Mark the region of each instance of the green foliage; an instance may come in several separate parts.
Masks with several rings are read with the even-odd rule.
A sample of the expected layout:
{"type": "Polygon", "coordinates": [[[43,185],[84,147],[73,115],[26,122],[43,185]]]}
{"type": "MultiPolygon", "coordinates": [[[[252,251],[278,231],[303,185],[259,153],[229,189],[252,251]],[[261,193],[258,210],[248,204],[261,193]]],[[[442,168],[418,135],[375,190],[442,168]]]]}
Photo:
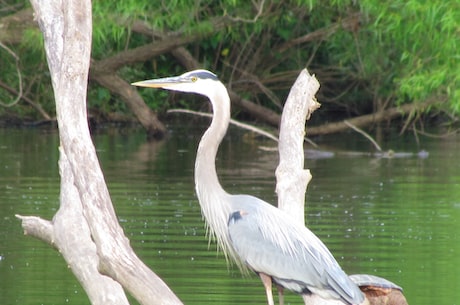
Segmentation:
{"type": "Polygon", "coordinates": [[[458,54],[460,29],[460,3],[454,0],[448,1],[424,1],[420,0],[400,1],[392,1],[387,5],[383,5],[374,0],[368,0],[361,3],[369,21],[367,30],[373,34],[366,37],[365,42],[366,46],[375,46],[366,48],[367,58],[378,58],[387,59],[387,62],[379,61],[379,66],[387,69],[378,73],[387,73],[385,88],[393,91],[399,102],[411,101],[420,102],[435,99],[442,101],[449,101],[450,107],[458,113],[460,101],[458,97],[460,62],[458,54]]]}
{"type": "MultiPolygon", "coordinates": [[[[24,38],[20,44],[16,46],[9,46],[10,50],[19,58],[19,70],[23,93],[27,95],[33,102],[41,106],[51,117],[55,111],[54,96],[51,86],[49,74],[46,64],[46,59],[45,52],[43,48],[43,39],[38,29],[29,29],[24,32],[24,38]]],[[[0,80],[13,90],[16,90],[14,94],[0,88],[0,100],[4,106],[11,104],[18,95],[20,90],[19,77],[14,57],[0,47],[0,58],[5,60],[0,60],[0,69],[1,73],[0,80]]],[[[10,117],[19,117],[25,120],[32,119],[37,119],[37,115],[36,109],[31,107],[28,103],[21,100],[12,107],[4,107],[0,106],[0,115],[10,117]]],[[[43,117],[38,117],[39,120],[43,117]]]]}
{"type": "MultiPolygon", "coordinates": [[[[207,68],[213,70],[243,96],[274,109],[279,109],[272,100],[277,99],[283,101],[298,71],[305,66],[318,77],[321,83],[319,98],[323,104],[322,111],[346,112],[350,114],[361,114],[375,111],[376,100],[389,100],[394,104],[421,102],[437,100],[443,105],[449,105],[448,110],[460,115],[460,60],[459,56],[460,4],[457,0],[388,0],[383,2],[378,0],[290,0],[286,1],[274,0],[256,1],[234,0],[201,1],[189,0],[144,0],[110,1],[95,0],[93,4],[93,58],[102,59],[152,41],[151,37],[131,32],[131,26],[135,20],[147,23],[156,31],[173,35],[208,34],[186,46],[193,56],[207,68]],[[214,29],[211,20],[224,16],[235,21],[224,30],[208,35],[214,29]],[[284,44],[315,33],[315,38],[283,48],[284,44]],[[276,98],[270,97],[262,88],[268,89],[276,98]],[[264,3],[262,10],[256,5],[264,3]]],[[[14,50],[21,59],[21,68],[26,82],[31,83],[28,90],[34,94],[34,99],[49,112],[53,113],[52,93],[49,89],[49,77],[44,65],[45,59],[40,32],[35,29],[26,32],[23,43],[14,50]]],[[[122,68],[118,73],[126,80],[131,81],[181,73],[184,69],[174,57],[166,53],[148,62],[122,68]]],[[[88,106],[103,111],[128,111],[124,102],[93,83],[89,90],[88,106]]],[[[168,93],[157,90],[141,90],[146,102],[155,110],[163,110],[171,105],[164,102],[168,93]]],[[[0,66],[6,75],[1,79],[15,85],[15,67],[3,61],[0,66]]]]}

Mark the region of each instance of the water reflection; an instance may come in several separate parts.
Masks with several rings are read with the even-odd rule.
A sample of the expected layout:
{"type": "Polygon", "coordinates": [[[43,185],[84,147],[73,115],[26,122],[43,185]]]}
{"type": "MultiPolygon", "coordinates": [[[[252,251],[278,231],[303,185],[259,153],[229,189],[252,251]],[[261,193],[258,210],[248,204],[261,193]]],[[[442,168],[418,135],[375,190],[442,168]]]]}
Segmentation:
{"type": "MultiPolygon", "coordinates": [[[[459,280],[460,268],[456,263],[460,248],[459,238],[460,226],[460,164],[457,159],[460,138],[438,140],[422,139],[423,147],[416,145],[412,138],[388,138],[382,146],[403,152],[417,152],[424,149],[430,153],[428,158],[417,157],[385,159],[366,156],[351,157],[335,152],[333,157],[305,161],[314,177],[307,190],[307,224],[325,243],[345,270],[350,273],[371,273],[387,278],[404,287],[409,304],[456,304],[459,294],[455,288],[459,280]]],[[[186,304],[266,304],[263,289],[257,278],[242,278],[235,267],[227,266],[224,256],[215,250],[215,244],[209,245],[193,187],[193,166],[198,138],[204,127],[192,128],[187,125],[187,130],[174,128],[173,134],[163,142],[145,143],[143,132],[96,134],[94,139],[119,220],[139,256],[163,278],[186,304]]],[[[81,304],[89,301],[58,253],[37,240],[24,236],[14,214],[37,215],[51,219],[58,207],[59,181],[57,163],[57,133],[37,130],[0,130],[0,286],[0,304],[81,304]]],[[[227,190],[234,193],[250,193],[272,203],[276,202],[274,171],[278,159],[277,152],[260,150],[258,146],[270,146],[274,144],[256,139],[246,142],[240,131],[232,128],[221,149],[217,163],[222,183],[227,190]]],[[[367,151],[370,147],[366,141],[354,135],[318,139],[321,145],[331,151],[367,151]]],[[[299,297],[288,294],[287,303],[302,304],[299,297]]]]}

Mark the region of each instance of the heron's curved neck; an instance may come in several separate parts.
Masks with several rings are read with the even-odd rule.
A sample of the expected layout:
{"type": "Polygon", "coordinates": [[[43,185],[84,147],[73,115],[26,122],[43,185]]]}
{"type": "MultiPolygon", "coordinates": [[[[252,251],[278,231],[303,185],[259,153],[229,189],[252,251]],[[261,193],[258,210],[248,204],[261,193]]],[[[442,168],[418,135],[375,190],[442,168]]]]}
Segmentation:
{"type": "Polygon", "coordinates": [[[204,193],[214,193],[214,195],[219,195],[226,194],[219,182],[217,175],[215,163],[218,148],[227,130],[230,119],[230,100],[227,92],[224,86],[222,85],[225,94],[220,94],[217,96],[209,96],[213,109],[213,118],[211,124],[202,137],[198,147],[197,155],[195,165],[195,180],[198,196],[201,204],[203,204],[202,200],[206,200],[209,198],[204,198],[204,193]]]}
{"type": "Polygon", "coordinates": [[[198,148],[195,166],[195,180],[197,196],[201,207],[202,213],[206,221],[209,235],[211,237],[215,236],[218,244],[225,254],[236,260],[237,255],[232,248],[227,227],[228,218],[232,209],[231,204],[231,196],[225,192],[219,182],[216,171],[215,160],[219,146],[227,130],[230,119],[230,100],[226,88],[220,83],[221,88],[216,90],[214,95],[209,96],[213,107],[213,118],[211,124],[202,137],[198,148]]]}

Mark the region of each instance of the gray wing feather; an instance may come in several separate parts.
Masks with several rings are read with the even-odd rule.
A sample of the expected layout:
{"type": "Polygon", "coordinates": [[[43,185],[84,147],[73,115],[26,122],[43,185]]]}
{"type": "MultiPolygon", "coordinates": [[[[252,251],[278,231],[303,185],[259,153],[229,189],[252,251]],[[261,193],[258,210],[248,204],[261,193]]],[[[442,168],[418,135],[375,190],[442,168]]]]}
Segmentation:
{"type": "Polygon", "coordinates": [[[235,203],[235,211],[229,219],[228,230],[232,245],[239,256],[252,270],[270,275],[274,281],[288,289],[300,293],[312,292],[326,298],[341,299],[352,305],[363,302],[363,296],[357,285],[353,283],[343,271],[324,244],[309,230],[305,227],[297,225],[287,214],[255,197],[239,195],[239,204],[235,203]]]}

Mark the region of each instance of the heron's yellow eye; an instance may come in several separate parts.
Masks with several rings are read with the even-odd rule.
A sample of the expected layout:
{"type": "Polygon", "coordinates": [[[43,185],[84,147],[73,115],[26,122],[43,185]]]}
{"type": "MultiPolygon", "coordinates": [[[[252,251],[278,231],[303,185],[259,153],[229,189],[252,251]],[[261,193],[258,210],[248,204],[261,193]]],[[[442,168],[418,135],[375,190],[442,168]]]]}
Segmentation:
{"type": "Polygon", "coordinates": [[[193,76],[192,75],[191,80],[193,82],[195,82],[199,79],[197,77],[193,76]]]}

